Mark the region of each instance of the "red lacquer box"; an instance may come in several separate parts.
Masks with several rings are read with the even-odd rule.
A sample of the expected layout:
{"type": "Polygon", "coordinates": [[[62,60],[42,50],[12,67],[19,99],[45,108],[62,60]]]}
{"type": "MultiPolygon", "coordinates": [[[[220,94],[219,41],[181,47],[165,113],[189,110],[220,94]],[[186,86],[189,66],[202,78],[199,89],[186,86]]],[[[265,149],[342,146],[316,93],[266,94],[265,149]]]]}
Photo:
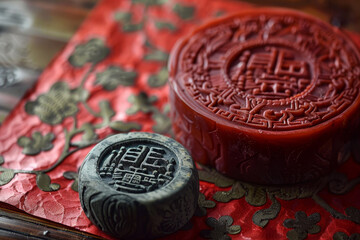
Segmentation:
{"type": "Polygon", "coordinates": [[[346,145],[359,125],[360,89],[360,55],[358,50],[348,37],[338,29],[313,17],[292,10],[266,8],[247,11],[206,24],[178,42],[172,52],[169,64],[170,78],[170,100],[172,108],[173,127],[177,140],[189,150],[195,161],[215,167],[218,171],[231,177],[259,184],[289,184],[313,180],[328,173],[342,161],[346,145]]]}

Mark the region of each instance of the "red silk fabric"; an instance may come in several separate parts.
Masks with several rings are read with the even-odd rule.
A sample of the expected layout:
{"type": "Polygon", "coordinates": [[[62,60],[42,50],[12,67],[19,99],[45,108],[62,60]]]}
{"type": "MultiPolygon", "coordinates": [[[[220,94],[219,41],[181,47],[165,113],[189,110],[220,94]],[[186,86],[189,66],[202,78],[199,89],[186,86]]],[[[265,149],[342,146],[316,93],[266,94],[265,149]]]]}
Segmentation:
{"type": "MultiPolygon", "coordinates": [[[[29,92],[8,117],[0,128],[0,154],[4,159],[3,167],[8,169],[39,170],[52,167],[62,154],[65,138],[64,128],[71,129],[75,119],[66,116],[59,124],[50,124],[42,122],[37,114],[30,115],[25,109],[26,102],[34,101],[42,94],[46,94],[54,83],[61,81],[66,82],[70,89],[77,88],[88,71],[84,87],[90,93],[86,103],[95,111],[100,111],[99,102],[107,99],[116,113],[112,120],[141,123],[141,131],[153,131],[154,121],[151,114],[140,112],[130,115],[125,112],[132,106],[128,99],[132,94],[137,95],[142,91],[157,98],[154,106],[162,111],[168,100],[168,86],[152,87],[148,85],[148,78],[157,73],[166,65],[164,62],[143,60],[152,50],[144,43],[148,41],[159,50],[168,53],[178,39],[188,33],[194,27],[211,19],[220,14],[230,14],[253,6],[236,1],[211,0],[135,1],[122,1],[104,0],[98,4],[65,48],[44,71],[33,89],[29,92]],[[95,65],[93,71],[89,62],[80,67],[75,67],[68,62],[77,45],[83,44],[94,38],[101,39],[110,51],[106,57],[95,65]],[[112,91],[105,91],[100,85],[94,85],[96,74],[104,71],[107,67],[113,65],[119,66],[127,71],[135,71],[137,75],[133,86],[119,86],[112,91]],[[36,130],[43,134],[54,133],[53,148],[35,155],[25,155],[22,148],[17,142],[21,136],[30,137],[36,130]],[[124,21],[120,22],[116,17],[116,13],[121,12],[131,13],[131,20],[135,25],[142,21],[145,10],[147,17],[139,31],[124,31],[124,21]],[[155,25],[159,21],[172,23],[161,29],[155,25]],[[175,10],[177,5],[182,7],[183,13],[177,14],[175,10]],[[145,2],[162,3],[146,6],[145,2]],[[171,26],[177,29],[171,30],[171,26]]],[[[207,215],[202,217],[193,216],[190,229],[180,231],[163,239],[199,239],[201,230],[215,230],[206,224],[206,219],[212,217],[218,220],[222,216],[228,215],[235,221],[231,224],[241,226],[241,232],[234,234],[225,233],[233,239],[285,239],[288,232],[292,229],[284,226],[285,219],[295,219],[295,212],[304,211],[307,216],[318,212],[322,217],[317,224],[322,230],[315,234],[308,233],[308,239],[332,239],[336,232],[343,232],[349,236],[360,231],[360,226],[353,221],[337,219],[331,216],[328,210],[321,206],[311,197],[288,200],[277,199],[281,206],[280,213],[263,228],[254,224],[252,218],[255,212],[271,207],[269,197],[263,206],[251,206],[244,197],[224,203],[213,200],[213,194],[218,191],[228,191],[231,187],[221,188],[212,183],[201,181],[199,190],[205,194],[206,199],[216,203],[216,207],[207,209],[207,215]]],[[[86,147],[70,155],[57,167],[47,173],[52,182],[61,185],[59,190],[46,192],[38,188],[35,174],[17,173],[10,182],[0,187],[0,201],[8,203],[28,213],[104,237],[108,237],[93,225],[87,218],[81,208],[78,193],[71,189],[74,180],[66,179],[63,175],[66,171],[76,172],[91,147],[86,147]]],[[[330,194],[325,186],[318,195],[332,208],[339,212],[343,213],[348,206],[360,209],[360,186],[356,185],[350,191],[342,195],[330,194]]],[[[100,119],[88,113],[83,105],[79,104],[76,116],[78,126],[87,123],[95,124],[100,123],[100,119]]],[[[351,160],[338,171],[346,174],[350,180],[359,176],[360,165],[351,160]]],[[[114,132],[109,127],[96,130],[97,135],[102,138],[114,132]]],[[[349,34],[353,39],[360,47],[360,36],[356,34],[349,34]]]]}

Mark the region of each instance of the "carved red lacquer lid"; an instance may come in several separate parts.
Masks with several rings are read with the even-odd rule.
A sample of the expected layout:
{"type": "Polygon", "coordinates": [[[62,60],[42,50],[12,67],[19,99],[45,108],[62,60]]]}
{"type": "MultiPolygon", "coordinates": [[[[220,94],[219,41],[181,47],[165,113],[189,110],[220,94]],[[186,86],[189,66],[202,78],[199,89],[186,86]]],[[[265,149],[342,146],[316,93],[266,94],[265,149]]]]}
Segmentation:
{"type": "Polygon", "coordinates": [[[198,29],[177,45],[173,52],[170,62],[170,81],[175,91],[184,102],[197,111],[220,124],[230,126],[250,133],[254,131],[271,135],[288,135],[289,131],[302,135],[307,135],[317,131],[323,131],[331,125],[331,121],[345,121],[352,116],[359,106],[360,66],[360,56],[358,50],[345,34],[335,27],[302,13],[281,9],[258,9],[244,12],[234,16],[215,21],[198,29]]]}

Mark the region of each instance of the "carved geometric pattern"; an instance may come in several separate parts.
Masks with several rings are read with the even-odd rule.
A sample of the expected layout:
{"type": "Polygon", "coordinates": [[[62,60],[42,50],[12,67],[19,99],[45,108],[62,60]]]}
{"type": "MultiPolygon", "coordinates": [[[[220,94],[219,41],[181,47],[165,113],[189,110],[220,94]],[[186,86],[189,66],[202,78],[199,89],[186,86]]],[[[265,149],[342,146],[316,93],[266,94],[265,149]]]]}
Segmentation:
{"type": "Polygon", "coordinates": [[[100,162],[99,171],[100,176],[116,189],[122,192],[135,193],[143,193],[155,190],[167,184],[173,179],[176,168],[176,162],[174,158],[169,157],[166,148],[152,146],[152,147],[141,145],[135,145],[130,147],[121,146],[120,149],[113,149],[109,155],[104,157],[104,160],[100,162]]]}
{"type": "Polygon", "coordinates": [[[176,78],[188,99],[193,101],[203,109],[229,121],[250,127],[268,130],[290,130],[309,127],[322,123],[342,113],[359,97],[360,59],[358,51],[354,45],[340,32],[336,32],[330,26],[309,18],[289,15],[269,13],[261,16],[242,15],[222,21],[216,25],[209,26],[204,30],[196,32],[185,44],[179,57],[177,73],[176,78]]]}

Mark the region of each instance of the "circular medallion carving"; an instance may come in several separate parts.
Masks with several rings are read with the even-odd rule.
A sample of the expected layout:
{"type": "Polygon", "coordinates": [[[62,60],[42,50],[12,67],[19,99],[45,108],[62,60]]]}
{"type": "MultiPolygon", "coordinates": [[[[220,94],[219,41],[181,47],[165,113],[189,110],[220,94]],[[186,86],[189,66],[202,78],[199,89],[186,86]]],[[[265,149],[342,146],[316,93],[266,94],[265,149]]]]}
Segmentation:
{"type": "Polygon", "coordinates": [[[250,41],[246,45],[239,48],[230,50],[231,54],[228,57],[222,70],[224,74],[224,80],[229,88],[230,87],[239,97],[244,98],[248,97],[255,98],[257,97],[269,100],[284,99],[291,98],[301,94],[305,95],[304,90],[310,87],[314,79],[312,66],[313,58],[310,53],[302,53],[292,46],[280,41],[270,40],[266,42],[250,41]]]}
{"type": "Polygon", "coordinates": [[[177,43],[171,54],[169,69],[170,98],[173,129],[177,140],[185,146],[196,161],[212,166],[225,175],[245,181],[261,184],[289,184],[312,180],[331,172],[339,163],[339,153],[360,127],[360,53],[352,41],[339,29],[311,16],[293,10],[274,8],[259,8],[240,12],[235,15],[215,20],[200,27],[177,43]]]}
{"type": "Polygon", "coordinates": [[[203,110],[214,113],[219,117],[244,126],[268,130],[293,130],[320,124],[338,115],[348,108],[359,94],[360,61],[358,51],[347,39],[342,33],[336,32],[329,25],[320,23],[314,19],[292,14],[279,14],[272,12],[264,13],[260,16],[253,14],[236,16],[206,27],[197,31],[185,42],[177,63],[178,71],[177,78],[182,87],[186,99],[200,106],[203,110]]]}

